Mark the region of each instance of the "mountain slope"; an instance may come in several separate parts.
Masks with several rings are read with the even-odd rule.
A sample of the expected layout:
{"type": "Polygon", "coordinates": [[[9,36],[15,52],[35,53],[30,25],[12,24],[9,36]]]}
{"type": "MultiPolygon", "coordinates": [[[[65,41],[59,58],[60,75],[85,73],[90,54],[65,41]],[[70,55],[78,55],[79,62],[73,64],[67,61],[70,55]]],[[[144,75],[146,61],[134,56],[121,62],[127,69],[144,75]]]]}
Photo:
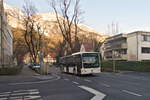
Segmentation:
{"type": "MultiPolygon", "coordinates": [[[[35,19],[37,19],[40,25],[41,25],[43,30],[44,30],[46,36],[50,37],[55,40],[58,40],[62,38],[57,22],[55,15],[55,13],[39,13],[35,15],[34,14],[35,19]]],[[[22,22],[23,22],[23,17],[25,16],[22,11],[18,8],[5,4],[4,5],[6,14],[7,12],[8,18],[8,22],[11,27],[15,28],[19,28],[24,29],[22,22]]],[[[104,41],[105,38],[108,37],[108,36],[98,32],[88,26],[84,25],[85,24],[81,24],[78,26],[80,30],[78,34],[85,35],[85,37],[89,37],[91,35],[89,34],[93,34],[96,37],[98,41],[104,41]]]]}

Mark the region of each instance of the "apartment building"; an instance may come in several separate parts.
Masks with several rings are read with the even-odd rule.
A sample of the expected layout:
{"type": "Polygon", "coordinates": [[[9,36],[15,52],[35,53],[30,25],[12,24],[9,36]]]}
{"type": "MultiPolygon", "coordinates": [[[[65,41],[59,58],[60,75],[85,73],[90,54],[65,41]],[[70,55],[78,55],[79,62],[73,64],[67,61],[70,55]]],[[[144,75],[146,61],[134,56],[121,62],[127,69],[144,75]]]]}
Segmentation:
{"type": "Polygon", "coordinates": [[[7,18],[4,12],[3,4],[3,0],[0,0],[0,67],[2,67],[6,65],[10,65],[8,64],[12,63],[13,48],[13,37],[11,32],[9,28],[9,26],[7,22],[7,18]]]}
{"type": "Polygon", "coordinates": [[[107,38],[101,47],[101,51],[102,57],[104,60],[120,60],[135,61],[150,60],[150,32],[141,31],[137,31],[135,32],[134,32],[126,34],[121,34],[117,35],[107,38]]]}

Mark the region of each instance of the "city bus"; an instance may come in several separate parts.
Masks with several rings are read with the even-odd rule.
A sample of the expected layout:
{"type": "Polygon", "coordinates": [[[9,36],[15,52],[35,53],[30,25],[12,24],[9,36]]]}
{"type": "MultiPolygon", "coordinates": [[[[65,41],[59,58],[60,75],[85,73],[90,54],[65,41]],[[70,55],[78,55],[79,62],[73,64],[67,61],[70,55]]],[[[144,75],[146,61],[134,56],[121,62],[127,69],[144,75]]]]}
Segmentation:
{"type": "Polygon", "coordinates": [[[78,75],[89,74],[100,73],[101,71],[101,67],[100,56],[98,52],[79,52],[77,53],[73,53],[72,55],[61,57],[60,60],[61,70],[62,72],[71,73],[78,75]]]}

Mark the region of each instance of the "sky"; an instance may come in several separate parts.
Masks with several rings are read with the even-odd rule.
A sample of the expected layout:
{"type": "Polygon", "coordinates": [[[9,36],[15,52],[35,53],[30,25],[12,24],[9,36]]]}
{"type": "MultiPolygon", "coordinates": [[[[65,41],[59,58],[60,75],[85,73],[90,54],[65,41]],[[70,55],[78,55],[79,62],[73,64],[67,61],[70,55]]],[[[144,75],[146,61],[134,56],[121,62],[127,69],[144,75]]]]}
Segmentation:
{"type": "MultiPolygon", "coordinates": [[[[150,5],[150,0],[81,0],[80,4],[82,9],[85,13],[82,15],[84,19],[83,24],[85,24],[99,32],[110,34],[109,32],[111,31],[110,26],[111,28],[112,23],[114,23],[118,24],[119,33],[126,33],[136,31],[150,31],[150,8],[149,3],[150,5]],[[109,25],[109,29],[108,27],[109,25]]],[[[47,1],[49,0],[30,0],[33,1],[36,7],[37,9],[38,7],[39,12],[49,12],[50,10],[50,8],[47,1]]],[[[24,2],[24,0],[4,0],[7,4],[15,6],[21,9],[24,2]]]]}

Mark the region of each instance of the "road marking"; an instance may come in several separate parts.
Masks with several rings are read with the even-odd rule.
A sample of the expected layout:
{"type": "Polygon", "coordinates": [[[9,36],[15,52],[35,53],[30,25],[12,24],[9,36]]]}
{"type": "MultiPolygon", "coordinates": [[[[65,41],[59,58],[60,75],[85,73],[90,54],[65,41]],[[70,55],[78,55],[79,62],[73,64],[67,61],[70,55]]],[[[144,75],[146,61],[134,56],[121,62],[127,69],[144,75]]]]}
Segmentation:
{"type": "Polygon", "coordinates": [[[24,85],[37,84],[50,82],[55,81],[60,79],[60,76],[55,75],[56,78],[54,79],[43,81],[32,82],[28,82],[18,83],[11,83],[7,85],[24,85]]]}
{"type": "Polygon", "coordinates": [[[0,100],[8,100],[8,98],[0,98],[0,100]]]}
{"type": "Polygon", "coordinates": [[[81,88],[95,95],[91,100],[103,100],[106,95],[94,89],[84,86],[78,86],[81,88]]]}
{"type": "Polygon", "coordinates": [[[17,92],[27,92],[25,91],[29,92],[27,91],[31,92],[38,91],[38,89],[32,89],[28,90],[19,90],[13,91],[14,93],[17,92]]]}
{"type": "Polygon", "coordinates": [[[13,93],[22,92],[26,92],[28,90],[17,90],[12,92],[15,92],[13,93]]]}
{"type": "Polygon", "coordinates": [[[69,79],[64,79],[65,81],[69,81],[69,79]]]}
{"type": "Polygon", "coordinates": [[[10,100],[23,100],[23,96],[19,96],[17,97],[10,97],[10,100]]]}
{"type": "Polygon", "coordinates": [[[29,95],[39,94],[39,91],[25,91],[27,92],[19,93],[14,93],[10,95],[13,96],[24,95],[31,94],[29,95]]]}
{"type": "Polygon", "coordinates": [[[31,92],[28,94],[32,95],[39,94],[38,90],[37,92],[31,92]]]}
{"type": "Polygon", "coordinates": [[[135,96],[141,96],[143,95],[139,94],[129,91],[125,90],[121,90],[124,92],[135,96]]]}
{"type": "Polygon", "coordinates": [[[11,96],[15,96],[22,95],[26,95],[30,93],[25,93],[27,92],[23,93],[15,93],[11,94],[11,96]]]}
{"type": "Polygon", "coordinates": [[[112,87],[110,85],[106,84],[103,83],[102,85],[109,88],[110,87],[112,87]]]}
{"type": "Polygon", "coordinates": [[[40,93],[38,89],[32,89],[28,90],[17,90],[10,92],[6,92],[0,93],[1,95],[0,96],[0,100],[34,100],[32,99],[36,100],[34,99],[38,100],[42,100],[41,95],[40,97],[40,93]]]}
{"type": "Polygon", "coordinates": [[[9,94],[1,94],[0,97],[4,97],[9,96],[9,94]]]}
{"type": "Polygon", "coordinates": [[[24,96],[24,99],[27,100],[40,99],[42,97],[40,96],[24,96]]]}
{"type": "Polygon", "coordinates": [[[40,75],[36,76],[32,76],[33,78],[42,79],[40,80],[45,80],[52,79],[54,77],[52,76],[40,75]]]}
{"type": "Polygon", "coordinates": [[[4,93],[0,93],[0,95],[3,94],[8,94],[12,92],[2,92],[4,93]]]}
{"type": "Polygon", "coordinates": [[[74,81],[73,82],[73,83],[79,85],[79,83],[74,81]]]}
{"type": "Polygon", "coordinates": [[[38,91],[38,89],[29,89],[31,90],[27,90],[25,91],[33,92],[38,91]]]}
{"type": "Polygon", "coordinates": [[[83,79],[85,80],[83,81],[92,82],[91,80],[85,79],[83,79]]]}

